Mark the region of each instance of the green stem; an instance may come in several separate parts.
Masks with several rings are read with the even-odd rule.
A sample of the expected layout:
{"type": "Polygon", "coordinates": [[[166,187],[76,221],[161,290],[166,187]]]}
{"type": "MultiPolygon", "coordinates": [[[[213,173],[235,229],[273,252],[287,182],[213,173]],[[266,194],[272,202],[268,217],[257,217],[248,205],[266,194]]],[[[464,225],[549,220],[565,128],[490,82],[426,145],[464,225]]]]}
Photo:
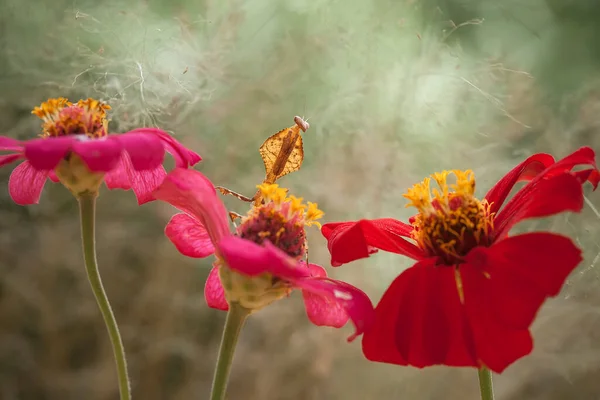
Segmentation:
{"type": "Polygon", "coordinates": [[[124,348],[117,324],[106,294],[103,287],[98,268],[95,245],[95,216],[96,194],[83,195],[78,198],[80,210],[81,233],[84,257],[88,278],[108,331],[114,354],[117,368],[120,396],[120,400],[131,400],[131,395],[124,348]]]}
{"type": "Polygon", "coordinates": [[[235,350],[241,330],[250,311],[236,303],[232,303],[228,312],[223,333],[215,372],[212,385],[211,400],[224,400],[225,396],[235,350]]]}
{"type": "Polygon", "coordinates": [[[480,386],[481,400],[494,400],[493,388],[492,381],[492,375],[490,370],[484,367],[482,367],[478,372],[480,386]]]}

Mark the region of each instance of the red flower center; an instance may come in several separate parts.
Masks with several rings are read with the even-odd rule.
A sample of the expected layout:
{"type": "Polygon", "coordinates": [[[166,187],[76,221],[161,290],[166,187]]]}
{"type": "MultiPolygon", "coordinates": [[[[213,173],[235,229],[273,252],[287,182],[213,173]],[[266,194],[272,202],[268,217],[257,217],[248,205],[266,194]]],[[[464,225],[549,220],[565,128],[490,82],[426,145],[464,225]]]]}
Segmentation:
{"type": "Polygon", "coordinates": [[[64,98],[55,98],[43,103],[38,107],[35,107],[32,113],[44,120],[42,137],[57,137],[71,135],[85,135],[90,138],[99,138],[107,135],[107,128],[108,122],[106,118],[106,111],[111,107],[95,99],[79,100],[75,105],[64,98]]]}
{"type": "Polygon", "coordinates": [[[413,226],[412,238],[431,256],[438,256],[446,265],[454,265],[460,263],[463,257],[472,249],[477,246],[488,246],[490,242],[490,234],[493,228],[493,214],[489,212],[489,204],[474,197],[475,183],[473,171],[459,171],[455,170],[435,173],[421,183],[414,185],[404,196],[412,202],[407,206],[414,206],[419,210],[419,214],[409,220],[413,226]],[[450,174],[456,175],[456,183],[448,184],[447,179],[450,174]],[[435,181],[439,188],[430,189],[431,178],[435,181]]]}

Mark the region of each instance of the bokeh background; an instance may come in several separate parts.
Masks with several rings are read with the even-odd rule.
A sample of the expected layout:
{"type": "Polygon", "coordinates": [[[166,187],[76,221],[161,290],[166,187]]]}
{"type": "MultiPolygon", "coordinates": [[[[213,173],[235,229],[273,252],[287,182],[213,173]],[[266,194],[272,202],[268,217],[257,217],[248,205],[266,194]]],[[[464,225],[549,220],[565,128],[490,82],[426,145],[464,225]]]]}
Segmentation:
{"type": "MultiPolygon", "coordinates": [[[[198,168],[216,183],[250,195],[265,174],[257,149],[268,136],[291,124],[294,114],[308,118],[312,128],[303,136],[306,156],[302,170],[279,181],[295,194],[319,203],[327,221],[365,217],[409,217],[401,193],[429,173],[444,169],[474,169],[480,195],[515,164],[534,152],[550,152],[559,158],[585,144],[600,151],[600,46],[600,3],[594,0],[252,0],[131,0],[127,2],[80,0],[0,0],[0,134],[25,139],[38,135],[40,121],[29,112],[48,97],[99,98],[111,104],[111,131],[120,132],[143,125],[164,128],[205,158],[198,168]]],[[[60,185],[48,184],[38,206],[20,207],[11,202],[6,187],[11,168],[0,169],[0,400],[111,399],[118,399],[112,352],[84,272],[75,199],[60,185]]],[[[181,257],[162,232],[174,209],[156,202],[138,208],[132,192],[103,191],[99,200],[99,264],[128,352],[134,398],[148,400],[207,399],[225,314],[206,307],[202,288],[211,261],[181,257]]],[[[229,394],[230,400],[413,399],[478,399],[477,371],[439,367],[422,370],[369,363],[362,356],[359,342],[346,344],[351,326],[338,330],[311,326],[305,317],[300,296],[294,295],[253,315],[244,329],[233,368],[229,394]]],[[[546,303],[533,328],[535,351],[494,379],[498,400],[537,399],[600,399],[600,196],[586,187],[586,206],[581,213],[522,223],[516,230],[548,229],[570,235],[584,250],[585,260],[572,275],[560,296],[546,303]]],[[[376,302],[392,279],[410,264],[405,258],[383,254],[330,271],[335,276],[362,287],[376,302]]],[[[330,266],[324,240],[315,228],[309,234],[311,261],[330,266]]],[[[228,208],[244,214],[247,205],[227,197],[228,208]]]]}

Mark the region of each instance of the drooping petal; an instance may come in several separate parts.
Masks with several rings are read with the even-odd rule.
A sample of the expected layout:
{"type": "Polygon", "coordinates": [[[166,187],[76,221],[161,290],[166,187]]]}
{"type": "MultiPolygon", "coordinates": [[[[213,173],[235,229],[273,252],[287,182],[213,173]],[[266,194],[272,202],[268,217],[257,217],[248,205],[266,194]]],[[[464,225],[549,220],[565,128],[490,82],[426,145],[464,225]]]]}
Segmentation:
{"type": "Polygon", "coordinates": [[[289,281],[293,279],[306,277],[310,276],[310,269],[303,267],[294,259],[278,248],[268,242],[263,246],[242,238],[231,235],[229,235],[221,239],[216,248],[223,258],[228,267],[236,271],[249,276],[257,276],[265,273],[269,273],[279,278],[289,281]]]}
{"type": "Polygon", "coordinates": [[[162,165],[164,158],[165,150],[161,141],[157,136],[146,134],[139,132],[132,131],[124,134],[115,135],[111,135],[112,140],[119,142],[128,154],[134,170],[138,171],[153,170],[162,165]]]}
{"type": "Polygon", "coordinates": [[[546,232],[535,232],[510,237],[498,242],[489,248],[479,247],[472,250],[465,258],[471,268],[476,268],[486,273],[489,279],[486,283],[490,300],[489,313],[496,317],[499,324],[516,329],[526,329],[530,326],[543,303],[549,297],[557,295],[568,276],[582,260],[581,252],[568,237],[546,232]]]}
{"type": "Polygon", "coordinates": [[[184,213],[180,213],[173,216],[165,228],[165,234],[175,246],[180,253],[186,256],[194,258],[203,258],[213,254],[215,250],[208,233],[201,223],[192,217],[184,213]]]}
{"type": "Polygon", "coordinates": [[[400,365],[411,365],[419,368],[440,364],[452,366],[478,366],[474,345],[456,284],[454,268],[435,266],[435,259],[430,258],[419,262],[396,278],[387,290],[377,306],[374,325],[363,336],[363,352],[369,360],[400,365]]]}
{"type": "Polygon", "coordinates": [[[500,240],[505,237],[513,226],[524,219],[549,216],[566,211],[579,212],[583,207],[584,202],[582,186],[577,177],[567,172],[559,175],[555,175],[545,179],[534,179],[508,202],[495,219],[493,236],[494,240],[500,240]],[[525,195],[520,192],[526,190],[525,195]]]}
{"type": "Polygon", "coordinates": [[[33,167],[28,161],[24,161],[13,170],[9,179],[9,193],[15,204],[24,205],[38,204],[45,183],[48,176],[48,171],[39,170],[33,167]]]}
{"type": "Polygon", "coordinates": [[[180,168],[176,168],[167,175],[163,182],[153,193],[156,199],[166,202],[196,218],[207,230],[213,244],[217,244],[223,237],[230,235],[228,223],[228,214],[224,205],[217,195],[213,185],[204,175],[197,171],[180,168]]]}
{"type": "Polygon", "coordinates": [[[214,265],[210,272],[205,284],[205,288],[204,292],[206,301],[208,306],[215,309],[226,311],[230,308],[225,297],[224,289],[220,281],[218,267],[214,265]]]}
{"type": "Polygon", "coordinates": [[[378,249],[407,256],[417,260],[424,258],[424,254],[422,250],[402,237],[410,236],[412,226],[390,218],[381,219],[346,222],[330,223],[323,225],[321,232],[328,242],[328,248],[331,255],[331,265],[338,266],[358,259],[365,258],[378,251],[378,249]]]}
{"type": "Polygon", "coordinates": [[[151,201],[156,200],[153,193],[164,180],[167,174],[163,166],[161,164],[153,170],[145,170],[137,171],[131,168],[129,177],[132,189],[136,195],[139,205],[141,205],[151,201]]]}
{"type": "Polygon", "coordinates": [[[23,154],[10,154],[8,155],[0,155],[0,167],[7,165],[21,158],[23,158],[23,154]]]}
{"type": "Polygon", "coordinates": [[[122,153],[118,163],[112,170],[105,174],[104,179],[106,186],[110,189],[117,189],[130,190],[131,188],[130,178],[129,177],[133,169],[129,160],[128,154],[124,154],[122,153]]]}
{"type": "Polygon", "coordinates": [[[0,151],[13,151],[20,152],[23,150],[23,146],[22,142],[12,138],[3,136],[0,136],[0,151]]]}
{"type": "Polygon", "coordinates": [[[59,179],[54,170],[50,170],[49,172],[48,170],[48,177],[52,182],[57,183],[59,182],[59,179]]]}
{"type": "Polygon", "coordinates": [[[44,138],[36,139],[25,142],[24,146],[25,148],[24,152],[25,156],[33,168],[40,170],[53,170],[58,164],[67,154],[76,140],[73,136],[63,136],[65,137],[51,138],[46,139],[44,138]]]}
{"type": "Polygon", "coordinates": [[[120,143],[114,140],[100,139],[88,139],[86,140],[74,140],[72,143],[72,151],[80,157],[91,171],[96,172],[106,172],[110,171],[116,167],[121,157],[122,147],[120,143]]]}
{"type": "MultiPolygon", "coordinates": [[[[468,317],[479,362],[498,374],[519,359],[529,354],[533,348],[533,341],[528,328],[520,329],[511,327],[506,325],[492,312],[493,308],[492,289],[492,279],[488,278],[479,267],[463,263],[460,267],[460,273],[464,296],[464,307],[468,317]]],[[[512,294],[504,293],[504,298],[512,294]]]]}
{"type": "Polygon", "coordinates": [[[347,339],[351,341],[365,332],[373,321],[374,313],[373,306],[368,296],[358,288],[343,282],[327,278],[325,270],[320,266],[310,263],[308,267],[312,276],[310,277],[291,280],[292,285],[302,290],[306,310],[309,320],[318,326],[331,326],[337,328],[342,328],[350,318],[357,329],[355,333],[347,339]]]}
{"type": "Polygon", "coordinates": [[[140,133],[154,136],[161,140],[165,150],[171,154],[175,158],[176,167],[181,168],[187,168],[194,165],[203,159],[198,154],[188,149],[167,133],[159,129],[153,128],[139,128],[128,133],[140,133]]]}
{"type": "Polygon", "coordinates": [[[531,156],[515,167],[495,184],[486,194],[485,199],[491,204],[490,211],[496,213],[501,207],[515,185],[517,183],[521,181],[529,181],[555,162],[554,158],[550,154],[539,153],[531,156]]]}

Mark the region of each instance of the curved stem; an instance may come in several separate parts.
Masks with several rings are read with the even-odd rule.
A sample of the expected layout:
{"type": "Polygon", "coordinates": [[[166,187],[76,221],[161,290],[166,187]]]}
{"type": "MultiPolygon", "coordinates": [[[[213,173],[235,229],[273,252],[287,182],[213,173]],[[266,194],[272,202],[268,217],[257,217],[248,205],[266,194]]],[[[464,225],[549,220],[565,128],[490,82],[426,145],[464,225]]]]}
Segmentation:
{"type": "Polygon", "coordinates": [[[231,303],[227,316],[223,333],[216,367],[212,385],[211,400],[224,400],[231,368],[233,358],[235,350],[241,330],[250,311],[236,303],[231,303]]]}
{"type": "Polygon", "coordinates": [[[131,400],[131,395],[124,348],[117,324],[106,294],[103,287],[98,268],[95,245],[95,214],[96,194],[82,195],[78,198],[80,210],[81,233],[84,257],[86,268],[88,278],[108,331],[114,354],[117,368],[120,396],[120,400],[131,400]]]}
{"type": "Polygon", "coordinates": [[[491,371],[485,367],[481,367],[478,372],[480,386],[481,400],[494,400],[493,388],[491,371]]]}

